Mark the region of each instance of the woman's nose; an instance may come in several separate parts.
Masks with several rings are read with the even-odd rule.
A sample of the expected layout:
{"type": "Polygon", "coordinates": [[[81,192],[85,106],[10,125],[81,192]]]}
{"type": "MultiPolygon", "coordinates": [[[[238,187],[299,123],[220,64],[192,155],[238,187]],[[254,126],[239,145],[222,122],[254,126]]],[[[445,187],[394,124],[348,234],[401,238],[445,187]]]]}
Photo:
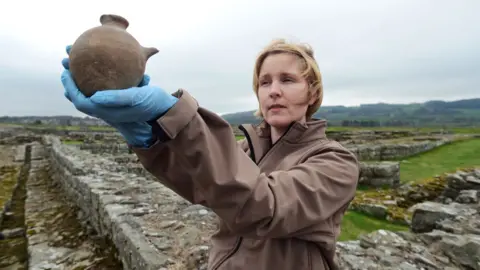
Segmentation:
{"type": "Polygon", "coordinates": [[[270,96],[280,96],[281,94],[281,87],[279,83],[277,82],[272,82],[271,86],[270,87],[270,96]]]}

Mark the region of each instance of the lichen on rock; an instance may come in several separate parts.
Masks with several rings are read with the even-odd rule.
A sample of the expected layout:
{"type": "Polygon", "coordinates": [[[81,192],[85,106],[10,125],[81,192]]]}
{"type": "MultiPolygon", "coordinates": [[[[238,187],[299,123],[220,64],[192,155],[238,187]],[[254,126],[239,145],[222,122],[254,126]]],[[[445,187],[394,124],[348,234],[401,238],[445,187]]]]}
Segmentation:
{"type": "MultiPolygon", "coordinates": [[[[389,270],[398,269],[480,269],[480,204],[476,203],[458,203],[456,198],[447,198],[451,201],[446,201],[440,196],[432,201],[427,201],[416,204],[409,208],[412,217],[409,231],[396,232],[380,230],[361,236],[359,240],[343,242],[337,244],[338,261],[342,269],[385,269],[389,270]]],[[[438,178],[442,184],[446,179],[456,179],[446,186],[452,189],[451,185],[458,187],[457,182],[470,182],[462,187],[466,188],[480,190],[480,185],[476,186],[477,181],[480,180],[480,169],[461,171],[438,178]]],[[[463,190],[457,189],[459,197],[463,190]]],[[[424,186],[436,186],[436,184],[428,184],[424,186]]]]}
{"type": "Polygon", "coordinates": [[[383,218],[390,221],[403,224],[409,224],[411,219],[411,213],[407,210],[413,205],[426,201],[437,200],[444,192],[447,187],[447,179],[452,176],[446,175],[437,176],[413,183],[407,183],[395,188],[389,189],[381,188],[365,190],[359,190],[350,207],[351,209],[359,211],[363,213],[372,215],[378,218],[383,218]],[[378,208],[384,208],[386,213],[374,212],[370,211],[373,204],[378,208]]]}

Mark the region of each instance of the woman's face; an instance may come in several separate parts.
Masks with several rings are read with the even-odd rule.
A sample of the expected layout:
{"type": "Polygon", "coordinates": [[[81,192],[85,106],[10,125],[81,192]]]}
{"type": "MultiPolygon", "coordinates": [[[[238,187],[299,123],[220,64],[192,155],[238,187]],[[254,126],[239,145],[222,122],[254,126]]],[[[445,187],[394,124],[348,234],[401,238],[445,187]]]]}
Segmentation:
{"type": "Polygon", "coordinates": [[[309,85],[302,75],[302,63],[299,57],[295,55],[287,53],[269,55],[264,61],[259,74],[259,86],[258,93],[261,111],[266,122],[271,126],[277,128],[286,128],[294,121],[305,122],[305,115],[309,105],[314,103],[314,99],[309,99],[308,90],[309,85]]]}

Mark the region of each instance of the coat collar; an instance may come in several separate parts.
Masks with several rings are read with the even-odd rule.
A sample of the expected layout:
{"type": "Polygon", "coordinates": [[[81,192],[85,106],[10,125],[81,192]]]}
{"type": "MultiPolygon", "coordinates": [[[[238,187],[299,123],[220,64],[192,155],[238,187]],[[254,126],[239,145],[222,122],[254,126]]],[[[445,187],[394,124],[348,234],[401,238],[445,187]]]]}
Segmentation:
{"type": "MultiPolygon", "coordinates": [[[[326,120],[320,119],[312,119],[305,123],[293,122],[285,133],[276,143],[285,142],[292,144],[296,144],[319,139],[326,138],[325,132],[327,124],[326,120]]],[[[244,131],[252,151],[254,151],[255,161],[258,163],[261,158],[265,155],[268,150],[272,147],[270,126],[264,120],[261,123],[256,125],[250,124],[244,124],[239,126],[240,129],[244,131]]]]}

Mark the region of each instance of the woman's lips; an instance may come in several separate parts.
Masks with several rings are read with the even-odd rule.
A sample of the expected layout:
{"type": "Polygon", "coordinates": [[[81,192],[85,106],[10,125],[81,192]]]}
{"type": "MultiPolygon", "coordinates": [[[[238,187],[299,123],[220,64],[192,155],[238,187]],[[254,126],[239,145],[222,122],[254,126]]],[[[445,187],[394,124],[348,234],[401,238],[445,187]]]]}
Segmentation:
{"type": "Polygon", "coordinates": [[[272,105],[268,108],[271,109],[276,109],[287,108],[285,106],[277,104],[273,105],[272,105]]]}
{"type": "Polygon", "coordinates": [[[273,105],[269,107],[269,110],[275,112],[277,112],[287,107],[283,106],[284,105],[273,105]]]}

